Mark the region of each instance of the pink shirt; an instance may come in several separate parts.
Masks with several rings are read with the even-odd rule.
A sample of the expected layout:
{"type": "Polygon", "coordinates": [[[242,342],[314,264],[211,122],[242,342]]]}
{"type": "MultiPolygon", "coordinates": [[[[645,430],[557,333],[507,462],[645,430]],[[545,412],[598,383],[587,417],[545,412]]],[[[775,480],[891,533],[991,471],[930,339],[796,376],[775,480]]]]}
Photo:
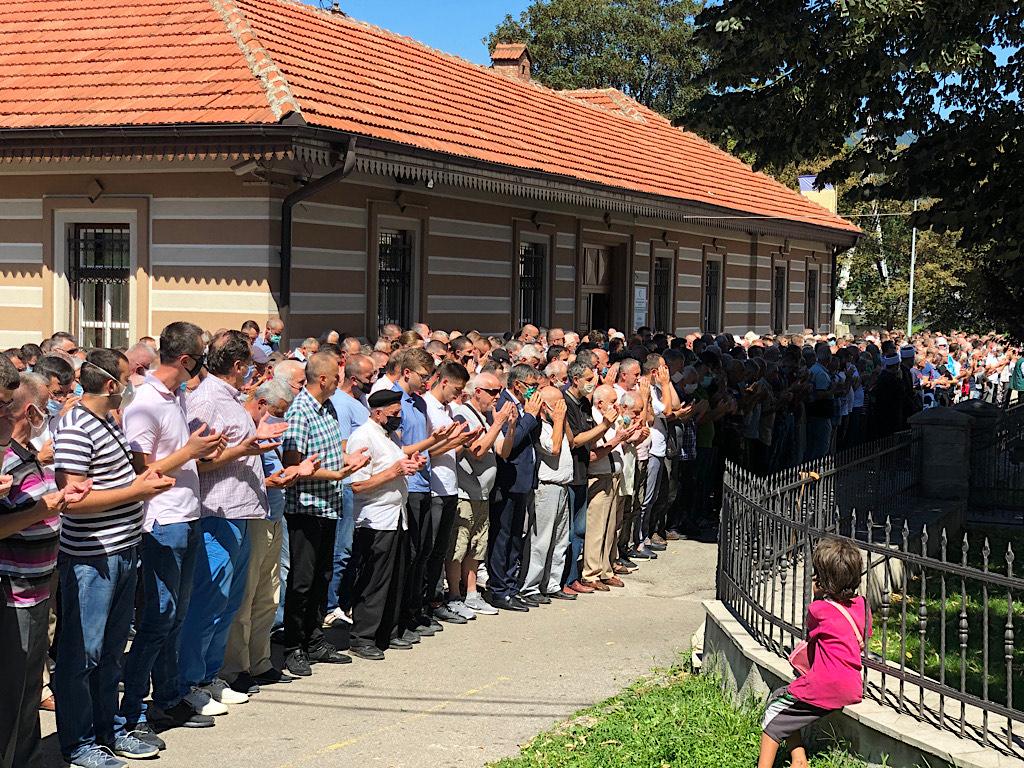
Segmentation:
{"type": "MultiPolygon", "coordinates": [[[[829,710],[860,702],[862,698],[861,650],[855,633],[849,622],[837,608],[824,600],[815,600],[809,605],[806,622],[811,664],[809,671],[788,685],[789,693],[803,702],[829,710]]],[[[871,619],[870,612],[863,598],[858,595],[845,607],[867,640],[871,633],[871,619]]]]}
{"type": "MultiPolygon", "coordinates": [[[[150,455],[156,460],[165,458],[183,447],[191,437],[181,392],[172,393],[151,374],[147,374],[145,381],[136,391],[136,396],[123,413],[123,429],[133,452],[150,455]]],[[[151,532],[155,523],[162,525],[195,521],[200,517],[199,480],[196,462],[191,460],[167,475],[177,480],[172,488],[156,496],[145,504],[144,531],[151,532]]]]}

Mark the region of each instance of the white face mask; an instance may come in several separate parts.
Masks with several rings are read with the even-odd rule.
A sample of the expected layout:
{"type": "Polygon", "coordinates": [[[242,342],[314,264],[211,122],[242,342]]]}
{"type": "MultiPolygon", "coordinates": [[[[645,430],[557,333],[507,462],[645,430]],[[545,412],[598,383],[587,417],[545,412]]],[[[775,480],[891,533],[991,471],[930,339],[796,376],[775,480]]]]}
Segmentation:
{"type": "Polygon", "coordinates": [[[692,383],[684,386],[684,392],[687,394],[693,394],[696,390],[699,384],[695,383],[692,383]]]}
{"type": "Polygon", "coordinates": [[[672,374],[671,378],[672,382],[677,384],[683,379],[683,375],[682,371],[677,371],[676,373],[672,374]]]}

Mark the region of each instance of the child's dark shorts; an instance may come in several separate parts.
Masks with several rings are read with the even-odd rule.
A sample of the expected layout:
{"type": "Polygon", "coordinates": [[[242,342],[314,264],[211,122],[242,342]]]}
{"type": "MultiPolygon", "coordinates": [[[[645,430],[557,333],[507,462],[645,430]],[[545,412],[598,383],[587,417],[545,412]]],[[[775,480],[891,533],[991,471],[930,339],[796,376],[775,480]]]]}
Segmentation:
{"type": "Polygon", "coordinates": [[[781,744],[790,736],[818,720],[832,711],[803,702],[790,694],[787,687],[783,687],[772,693],[767,703],[762,727],[762,731],[775,741],[781,744]]]}

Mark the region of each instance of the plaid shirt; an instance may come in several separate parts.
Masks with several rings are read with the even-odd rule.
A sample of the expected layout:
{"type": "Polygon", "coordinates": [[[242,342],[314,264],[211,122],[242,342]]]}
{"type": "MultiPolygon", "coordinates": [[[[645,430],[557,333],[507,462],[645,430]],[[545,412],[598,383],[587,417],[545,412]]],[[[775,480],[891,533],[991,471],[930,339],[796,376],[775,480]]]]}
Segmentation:
{"type": "MultiPolygon", "coordinates": [[[[330,401],[320,404],[304,387],[296,396],[286,415],[288,428],[283,437],[282,452],[295,451],[305,457],[316,453],[323,469],[338,471],[342,469],[344,460],[341,433],[336,414],[330,401]]],[[[337,518],[342,509],[343,497],[343,486],[341,481],[309,479],[300,480],[285,490],[285,514],[306,514],[333,519],[337,518]]]]}

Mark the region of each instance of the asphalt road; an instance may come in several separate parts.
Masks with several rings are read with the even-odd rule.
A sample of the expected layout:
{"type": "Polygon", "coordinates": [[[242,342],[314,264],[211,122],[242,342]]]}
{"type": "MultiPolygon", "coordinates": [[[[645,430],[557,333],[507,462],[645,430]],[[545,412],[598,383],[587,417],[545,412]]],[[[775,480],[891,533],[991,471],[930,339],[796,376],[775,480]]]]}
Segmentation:
{"type": "MultiPolygon", "coordinates": [[[[236,706],[211,729],[168,731],[164,735],[169,747],[157,760],[145,761],[156,768],[296,768],[478,766],[517,753],[521,745],[575,711],[613,694],[654,667],[673,663],[703,619],[701,600],[713,596],[716,546],[687,541],[674,543],[667,552],[627,578],[625,588],[555,603],[526,613],[481,616],[464,626],[445,625],[445,631],[407,651],[389,651],[383,663],[355,659],[351,665],[315,666],[313,677],[266,688],[247,704],[236,706]]],[[[51,714],[42,713],[46,768],[62,767],[51,714]]],[[[331,638],[345,646],[344,634],[331,638]]]]}

